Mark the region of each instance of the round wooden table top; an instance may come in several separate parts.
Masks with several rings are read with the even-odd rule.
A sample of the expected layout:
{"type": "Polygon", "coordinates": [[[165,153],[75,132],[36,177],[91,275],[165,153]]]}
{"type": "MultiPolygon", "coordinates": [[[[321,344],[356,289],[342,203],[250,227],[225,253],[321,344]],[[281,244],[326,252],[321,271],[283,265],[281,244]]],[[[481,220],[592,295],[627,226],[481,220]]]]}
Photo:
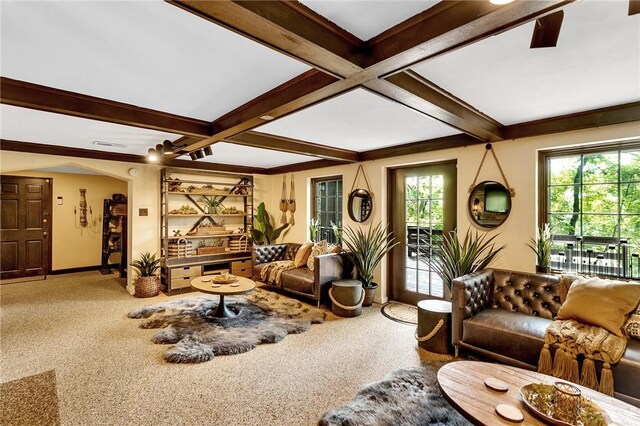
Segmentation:
{"type": "MultiPolygon", "coordinates": [[[[547,425],[528,410],[520,396],[520,387],[530,383],[541,383],[552,384],[561,379],[531,371],[509,366],[475,361],[458,361],[447,364],[440,369],[437,376],[439,385],[446,399],[471,422],[477,425],[529,425],[542,426],[547,425]],[[518,408],[524,416],[524,421],[516,423],[503,419],[496,413],[495,407],[500,404],[507,404],[518,408]],[[484,380],[489,377],[494,377],[506,383],[509,387],[508,392],[500,392],[491,390],[484,384],[484,380]]],[[[576,385],[581,390],[582,395],[590,399],[606,411],[612,421],[612,425],[626,426],[631,425],[640,425],[640,409],[591,389],[576,385]]]]}
{"type": "Polygon", "coordinates": [[[253,291],[256,286],[253,280],[243,277],[237,277],[237,279],[234,283],[228,284],[222,284],[214,286],[214,284],[211,280],[211,276],[195,277],[191,282],[191,287],[202,292],[218,295],[233,295],[244,294],[253,291]],[[232,284],[240,284],[237,286],[232,286],[232,284]]]}

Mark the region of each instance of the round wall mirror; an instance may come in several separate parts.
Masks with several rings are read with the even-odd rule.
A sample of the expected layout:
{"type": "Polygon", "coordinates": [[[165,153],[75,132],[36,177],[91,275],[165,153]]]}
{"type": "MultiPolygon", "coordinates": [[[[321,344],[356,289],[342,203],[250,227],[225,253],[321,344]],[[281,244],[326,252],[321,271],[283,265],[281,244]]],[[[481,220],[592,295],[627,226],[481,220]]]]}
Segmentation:
{"type": "Polygon", "coordinates": [[[489,181],[485,181],[476,185],[470,195],[468,203],[468,210],[474,222],[481,227],[490,228],[494,228],[499,226],[507,220],[511,209],[511,197],[507,188],[499,182],[489,181]]]}
{"type": "Polygon", "coordinates": [[[356,189],[349,194],[348,205],[348,212],[349,216],[353,221],[361,223],[367,220],[371,214],[372,208],[372,198],[369,192],[364,189],[356,189]]]}

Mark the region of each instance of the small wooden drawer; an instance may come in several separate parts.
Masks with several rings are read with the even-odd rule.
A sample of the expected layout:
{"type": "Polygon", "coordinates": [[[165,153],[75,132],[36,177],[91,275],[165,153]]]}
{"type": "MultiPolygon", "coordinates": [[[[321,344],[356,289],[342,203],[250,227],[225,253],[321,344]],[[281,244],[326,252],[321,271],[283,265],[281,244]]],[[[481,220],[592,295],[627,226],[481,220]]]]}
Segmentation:
{"type": "Polygon", "coordinates": [[[237,271],[245,269],[251,269],[251,263],[252,263],[250,259],[242,261],[235,261],[231,262],[231,269],[233,274],[237,273],[235,272],[237,271]]]}
{"type": "Polygon", "coordinates": [[[171,269],[171,279],[186,277],[196,277],[201,276],[201,266],[197,266],[177,267],[171,269]]]}
{"type": "Polygon", "coordinates": [[[239,276],[242,277],[251,278],[252,274],[252,272],[250,268],[245,268],[241,269],[237,269],[233,271],[233,275],[239,276]]]}
{"type": "Polygon", "coordinates": [[[190,287],[190,284],[193,278],[191,277],[181,277],[179,278],[173,278],[171,281],[171,285],[170,290],[174,290],[184,288],[190,287]]]}

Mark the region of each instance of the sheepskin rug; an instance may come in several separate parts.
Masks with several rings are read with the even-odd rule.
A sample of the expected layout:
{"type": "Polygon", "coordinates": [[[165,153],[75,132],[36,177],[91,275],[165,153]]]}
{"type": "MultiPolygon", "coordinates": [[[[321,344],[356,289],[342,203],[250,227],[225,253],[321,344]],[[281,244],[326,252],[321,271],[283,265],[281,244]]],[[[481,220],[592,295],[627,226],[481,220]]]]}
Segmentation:
{"type": "Polygon", "coordinates": [[[171,363],[199,363],[211,360],[215,355],[230,355],[250,351],[260,344],[279,342],[291,333],[301,333],[309,329],[312,323],[318,324],[324,322],[325,311],[267,290],[257,289],[248,295],[225,298],[226,306],[238,316],[227,319],[206,317],[206,313],[218,305],[218,296],[206,296],[190,297],[137,308],[128,314],[128,318],[145,319],[139,326],[146,329],[164,329],[152,337],[152,341],[157,344],[173,344],[165,351],[163,359],[171,363]]]}
{"type": "Polygon", "coordinates": [[[338,408],[334,408],[325,413],[319,422],[319,426],[445,426],[466,426],[471,424],[446,401],[439,390],[435,373],[423,367],[415,367],[393,371],[384,380],[367,385],[359,391],[354,400],[348,404],[338,408]]]}

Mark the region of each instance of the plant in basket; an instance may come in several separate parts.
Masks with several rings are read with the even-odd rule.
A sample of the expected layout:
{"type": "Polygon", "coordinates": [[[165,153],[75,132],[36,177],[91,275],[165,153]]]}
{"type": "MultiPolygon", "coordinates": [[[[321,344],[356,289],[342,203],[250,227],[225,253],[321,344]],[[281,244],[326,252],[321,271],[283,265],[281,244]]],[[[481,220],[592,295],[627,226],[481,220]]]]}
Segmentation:
{"type": "Polygon", "coordinates": [[[135,297],[149,297],[156,296],[160,290],[160,278],[156,273],[160,266],[161,259],[156,257],[156,253],[145,252],[140,254],[140,258],[131,262],[131,266],[135,269],[138,275],[135,284],[135,297]]]}

